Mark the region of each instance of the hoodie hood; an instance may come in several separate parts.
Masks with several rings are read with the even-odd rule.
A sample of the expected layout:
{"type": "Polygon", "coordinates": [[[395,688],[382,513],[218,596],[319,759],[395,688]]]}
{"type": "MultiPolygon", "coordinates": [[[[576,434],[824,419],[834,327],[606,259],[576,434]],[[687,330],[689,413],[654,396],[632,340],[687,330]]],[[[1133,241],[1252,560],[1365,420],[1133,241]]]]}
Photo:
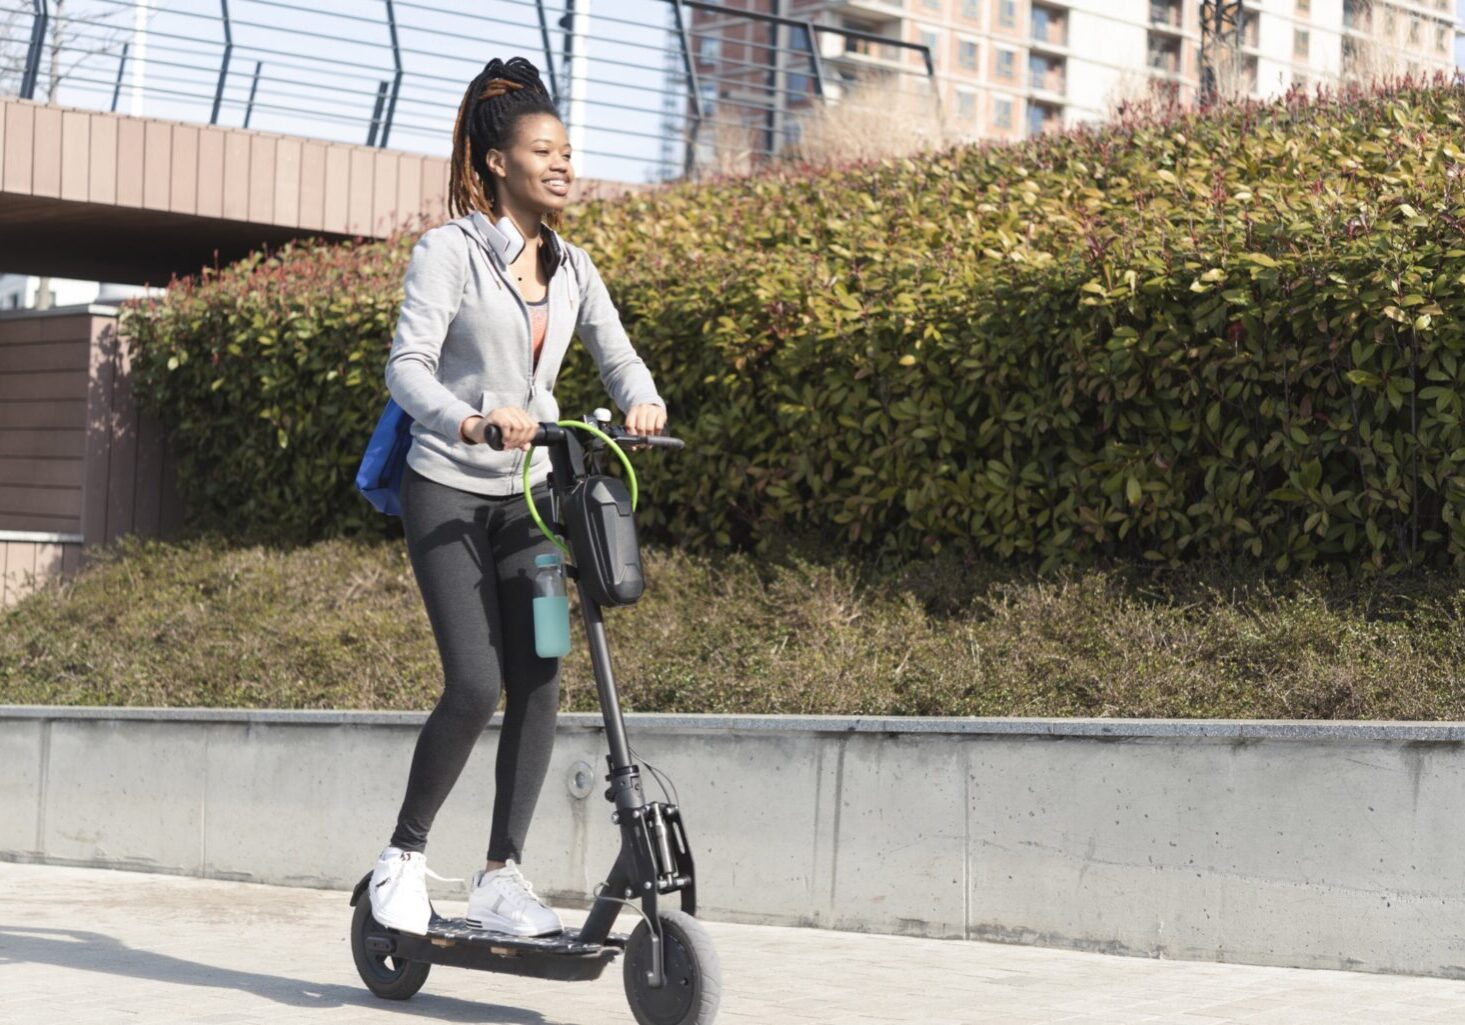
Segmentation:
{"type": "MultiPolygon", "coordinates": [[[[506,266],[511,263],[522,253],[526,241],[513,220],[506,215],[493,222],[483,211],[476,211],[458,221],[476,237],[506,266]]],[[[541,250],[541,262],[548,276],[552,276],[555,269],[564,258],[564,250],[555,231],[543,223],[540,229],[545,241],[541,250]]]]}

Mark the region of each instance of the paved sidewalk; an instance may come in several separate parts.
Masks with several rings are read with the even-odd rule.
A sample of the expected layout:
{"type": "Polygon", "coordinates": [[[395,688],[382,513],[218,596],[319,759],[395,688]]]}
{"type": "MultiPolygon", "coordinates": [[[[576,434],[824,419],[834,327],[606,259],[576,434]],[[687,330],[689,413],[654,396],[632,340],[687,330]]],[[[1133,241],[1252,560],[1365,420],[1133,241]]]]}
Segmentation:
{"type": "MultiPolygon", "coordinates": [[[[0,1022],[70,1025],[198,1023],[202,1025],[290,1025],[294,1023],[469,1022],[490,1025],[626,1025],[633,1022],[621,989],[619,961],[597,983],[551,983],[437,967],[421,993],[404,1005],[378,1001],[358,981],[349,951],[347,895],[340,893],[130,873],[0,863],[0,1022]]],[[[723,964],[724,998],[719,1022],[776,1025],[808,1023],[958,1025],[1228,1025],[1380,1025],[1465,1022],[1465,983],[1430,979],[1144,960],[1010,946],[710,923],[723,964]]]]}

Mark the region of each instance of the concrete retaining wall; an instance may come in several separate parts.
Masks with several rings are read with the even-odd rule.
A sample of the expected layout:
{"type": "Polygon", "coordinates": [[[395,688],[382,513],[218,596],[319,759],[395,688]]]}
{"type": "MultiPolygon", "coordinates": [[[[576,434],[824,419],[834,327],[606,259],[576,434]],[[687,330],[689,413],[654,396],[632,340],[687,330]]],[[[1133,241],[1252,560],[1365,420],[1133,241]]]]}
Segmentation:
{"type": "MultiPolygon", "coordinates": [[[[1010,941],[1139,955],[1465,977],[1465,725],[1079,720],[935,720],[630,715],[632,744],[677,783],[697,858],[702,914],[712,919],[1010,941]]],[[[367,869],[392,828],[421,714],[0,708],[0,859],[141,869],[306,886],[349,886],[367,869]]],[[[539,889],[563,901],[583,898],[611,864],[616,837],[603,792],[604,750],[597,716],[566,715],[524,859],[539,889]]],[[[438,872],[465,876],[482,856],[491,802],[496,729],[490,729],[439,819],[430,855],[438,872]]]]}

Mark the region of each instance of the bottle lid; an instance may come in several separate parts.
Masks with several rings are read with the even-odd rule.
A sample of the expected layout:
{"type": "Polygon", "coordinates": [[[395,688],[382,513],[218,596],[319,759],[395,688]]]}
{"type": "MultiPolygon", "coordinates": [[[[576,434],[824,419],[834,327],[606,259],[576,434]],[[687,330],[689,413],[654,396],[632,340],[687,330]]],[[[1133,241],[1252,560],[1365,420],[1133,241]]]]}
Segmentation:
{"type": "Polygon", "coordinates": [[[561,555],[551,553],[536,556],[535,563],[536,567],[558,567],[561,563],[561,555]]]}

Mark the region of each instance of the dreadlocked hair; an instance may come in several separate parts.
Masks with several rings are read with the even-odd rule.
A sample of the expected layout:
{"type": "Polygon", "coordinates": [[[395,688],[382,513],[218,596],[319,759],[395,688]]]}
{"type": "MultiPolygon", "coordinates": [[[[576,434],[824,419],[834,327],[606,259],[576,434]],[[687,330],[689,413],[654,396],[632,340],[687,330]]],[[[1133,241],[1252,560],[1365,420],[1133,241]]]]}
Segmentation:
{"type": "MultiPolygon", "coordinates": [[[[512,57],[507,62],[494,57],[471,82],[460,104],[454,128],[449,187],[449,210],[453,216],[462,216],[478,211],[499,215],[497,195],[485,163],[486,153],[492,149],[507,149],[521,118],[530,115],[546,114],[558,118],[559,114],[534,65],[523,57],[512,57]]],[[[545,216],[545,222],[558,229],[559,214],[545,216]]]]}

